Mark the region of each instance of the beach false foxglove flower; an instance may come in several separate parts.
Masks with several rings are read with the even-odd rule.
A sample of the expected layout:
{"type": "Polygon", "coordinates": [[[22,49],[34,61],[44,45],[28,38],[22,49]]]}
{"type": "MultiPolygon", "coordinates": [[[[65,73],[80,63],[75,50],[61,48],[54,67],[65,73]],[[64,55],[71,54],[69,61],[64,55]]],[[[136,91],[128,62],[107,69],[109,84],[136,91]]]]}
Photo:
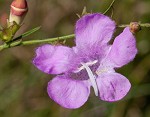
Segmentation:
{"type": "Polygon", "coordinates": [[[129,27],[125,28],[121,34],[116,37],[112,45],[108,43],[111,39],[115,29],[116,23],[108,17],[102,14],[97,13],[93,14],[89,14],[84,16],[76,22],[76,26],[75,33],[76,37],[75,42],[77,46],[70,48],[66,46],[61,46],[51,45],[47,44],[37,48],[36,52],[36,56],[33,60],[33,64],[39,69],[44,72],[50,74],[56,74],[57,76],[48,83],[47,91],[50,98],[52,99],[60,105],[66,108],[70,108],[72,109],[81,107],[87,100],[89,96],[90,92],[90,87],[93,87],[96,96],[97,96],[102,100],[111,102],[119,100],[123,98],[128,92],[131,86],[131,85],[127,78],[120,74],[115,72],[115,68],[119,68],[133,60],[137,52],[136,44],[134,35],[130,31],[129,27]]]}

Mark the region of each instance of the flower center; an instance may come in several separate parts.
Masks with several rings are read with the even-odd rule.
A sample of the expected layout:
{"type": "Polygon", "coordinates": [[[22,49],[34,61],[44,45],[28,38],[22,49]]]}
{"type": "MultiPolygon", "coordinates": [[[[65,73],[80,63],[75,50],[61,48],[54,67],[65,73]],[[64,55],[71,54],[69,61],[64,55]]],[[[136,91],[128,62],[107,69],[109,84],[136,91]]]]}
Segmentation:
{"type": "Polygon", "coordinates": [[[96,77],[93,73],[89,66],[93,66],[92,65],[97,63],[98,62],[96,59],[95,61],[84,63],[80,63],[83,65],[74,72],[76,73],[84,69],[87,71],[91,84],[94,90],[95,95],[98,96],[98,87],[96,81],[96,77]]]}
{"type": "MultiPolygon", "coordinates": [[[[90,66],[91,66],[97,63],[98,61],[99,60],[95,60],[93,61],[92,61],[84,63],[85,65],[90,66]]],[[[77,73],[86,68],[82,65],[82,66],[75,71],[73,72],[76,73],[77,73]]],[[[83,64],[82,62],[81,64],[83,64]]]]}

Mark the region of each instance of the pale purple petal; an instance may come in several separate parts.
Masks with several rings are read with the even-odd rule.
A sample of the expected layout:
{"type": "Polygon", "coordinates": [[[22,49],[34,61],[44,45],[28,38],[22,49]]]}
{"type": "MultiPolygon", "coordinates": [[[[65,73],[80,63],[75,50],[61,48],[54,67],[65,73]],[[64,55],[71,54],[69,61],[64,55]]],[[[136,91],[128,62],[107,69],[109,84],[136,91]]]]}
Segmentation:
{"type": "Polygon", "coordinates": [[[71,48],[63,46],[54,46],[47,44],[37,48],[36,52],[36,56],[33,60],[33,64],[39,69],[44,72],[50,74],[59,74],[67,71],[73,68],[75,66],[73,66],[74,64],[73,63],[75,59],[74,55],[74,51],[71,48]]]}
{"type": "Polygon", "coordinates": [[[100,75],[99,75],[97,79],[96,79],[100,95],[99,95],[101,100],[113,102],[113,101],[117,101],[122,99],[128,92],[130,89],[131,85],[127,78],[120,74],[116,73],[104,73],[100,75]]]}
{"type": "Polygon", "coordinates": [[[52,99],[56,102],[63,107],[72,109],[81,107],[87,100],[89,96],[90,92],[90,86],[87,81],[77,80],[75,80],[67,76],[58,76],[56,77],[48,83],[47,91],[51,99],[52,99]]]}
{"type": "Polygon", "coordinates": [[[76,38],[76,43],[77,47],[86,48],[88,48],[92,46],[94,47],[95,45],[98,46],[102,45],[103,44],[108,42],[111,38],[114,32],[115,28],[115,22],[113,21],[108,17],[102,14],[96,13],[94,14],[92,14],[84,16],[80,19],[77,21],[76,26],[76,32],[75,30],[76,38]]]}
{"type": "Polygon", "coordinates": [[[137,54],[136,41],[134,36],[130,31],[128,26],[127,28],[125,28],[123,32],[118,36],[116,38],[114,41],[114,42],[111,49],[110,53],[109,53],[107,58],[113,63],[115,64],[114,67],[120,67],[128,63],[134,59],[136,54],[137,54]]]}

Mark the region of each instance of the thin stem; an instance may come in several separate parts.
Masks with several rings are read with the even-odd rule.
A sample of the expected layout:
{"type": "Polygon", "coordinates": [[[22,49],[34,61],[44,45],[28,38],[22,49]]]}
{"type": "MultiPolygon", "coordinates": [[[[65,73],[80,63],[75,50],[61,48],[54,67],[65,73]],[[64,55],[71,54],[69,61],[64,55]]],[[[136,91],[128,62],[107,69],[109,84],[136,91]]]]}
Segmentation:
{"type": "Polygon", "coordinates": [[[10,42],[12,43],[6,44],[6,43],[2,45],[0,45],[0,51],[1,51],[8,48],[19,46],[24,45],[22,46],[29,45],[37,44],[50,43],[56,41],[70,39],[75,37],[75,35],[73,34],[65,36],[64,36],[53,38],[49,38],[40,40],[36,40],[22,41],[10,42]]]}
{"type": "MultiPolygon", "coordinates": [[[[122,25],[117,25],[118,28],[124,28],[131,25],[127,24],[120,24],[122,25]]],[[[140,24],[140,26],[141,26],[141,25],[140,24]]]]}
{"type": "Polygon", "coordinates": [[[109,6],[105,11],[103,14],[105,15],[112,7],[115,2],[115,0],[113,0],[109,6]]]}
{"type": "MultiPolygon", "coordinates": [[[[140,24],[139,22],[139,24],[141,27],[150,28],[150,23],[144,23],[140,24]]],[[[116,26],[120,28],[124,28],[131,25],[127,24],[122,24],[120,25],[116,26]]]]}
{"type": "Polygon", "coordinates": [[[139,25],[142,27],[146,27],[149,28],[150,27],[150,23],[144,23],[139,25]]]}

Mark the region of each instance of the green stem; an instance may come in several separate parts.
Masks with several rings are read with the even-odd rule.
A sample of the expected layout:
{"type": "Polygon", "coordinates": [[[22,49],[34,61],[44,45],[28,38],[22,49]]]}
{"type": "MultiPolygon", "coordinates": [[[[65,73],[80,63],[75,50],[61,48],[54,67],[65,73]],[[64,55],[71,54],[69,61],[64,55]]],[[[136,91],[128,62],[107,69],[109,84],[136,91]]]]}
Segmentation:
{"type": "Polygon", "coordinates": [[[109,6],[105,11],[103,14],[105,15],[112,7],[115,2],[115,0],[113,0],[109,6]]]}
{"type": "Polygon", "coordinates": [[[144,23],[139,25],[142,27],[146,27],[149,28],[150,27],[150,23],[144,23]]]}
{"type": "MultiPolygon", "coordinates": [[[[141,27],[150,28],[150,23],[144,23],[140,24],[139,22],[139,24],[141,27]]],[[[131,25],[127,24],[122,24],[120,25],[116,26],[120,28],[124,28],[131,25]]]]}
{"type": "Polygon", "coordinates": [[[18,46],[23,45],[23,46],[28,45],[38,44],[49,43],[56,41],[70,39],[75,37],[75,35],[73,34],[65,36],[64,36],[53,38],[49,38],[40,40],[36,40],[22,41],[10,42],[12,43],[6,44],[6,43],[2,45],[0,45],[0,51],[4,50],[5,49],[18,46]]]}
{"type": "MultiPolygon", "coordinates": [[[[127,24],[120,24],[122,25],[117,25],[118,28],[124,28],[131,25],[127,24]]],[[[141,25],[140,24],[140,26],[141,26],[141,25]]]]}

